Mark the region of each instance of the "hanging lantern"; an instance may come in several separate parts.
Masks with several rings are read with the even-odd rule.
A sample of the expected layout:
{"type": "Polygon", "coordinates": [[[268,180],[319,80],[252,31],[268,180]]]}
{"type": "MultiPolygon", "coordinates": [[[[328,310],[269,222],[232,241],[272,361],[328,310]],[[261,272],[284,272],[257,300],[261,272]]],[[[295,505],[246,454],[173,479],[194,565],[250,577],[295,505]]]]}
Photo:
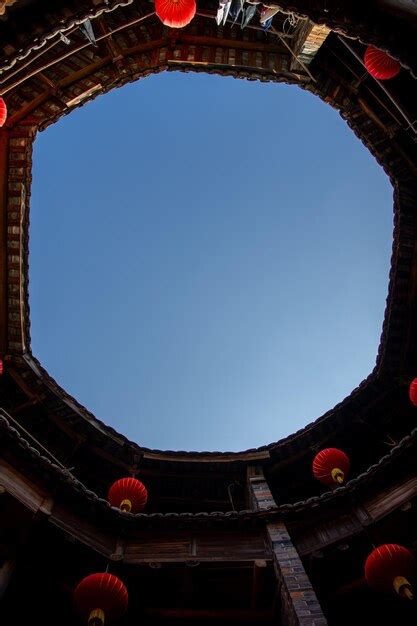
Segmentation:
{"type": "Polygon", "coordinates": [[[394,544],[384,544],[374,549],[365,561],[365,577],[368,585],[378,591],[388,593],[394,591],[403,598],[413,599],[413,592],[410,580],[412,577],[415,563],[412,553],[406,548],[400,545],[394,544]]]}
{"type": "Polygon", "coordinates": [[[384,52],[371,46],[368,46],[365,52],[364,59],[364,63],[367,70],[374,78],[381,80],[387,80],[393,78],[399,74],[401,67],[398,61],[394,59],[384,52]]]}
{"type": "Polygon", "coordinates": [[[128,477],[117,480],[110,488],[108,494],[108,500],[112,506],[119,508],[126,512],[137,513],[143,510],[146,504],[148,495],[146,488],[141,481],[131,477],[128,477]]]}
{"type": "Polygon", "coordinates": [[[410,383],[409,390],[409,396],[411,403],[415,406],[417,406],[417,378],[416,378],[410,383]]]}
{"type": "Polygon", "coordinates": [[[7,117],[7,107],[5,102],[3,98],[1,96],[0,99],[0,127],[1,127],[5,124],[7,117]]]}
{"type": "Polygon", "coordinates": [[[128,603],[128,593],[126,588],[120,579],[113,575],[108,573],[96,573],[88,576],[79,582],[73,593],[74,604],[81,617],[86,620],[88,626],[103,626],[106,620],[115,620],[119,618],[126,612],[128,603]]]}
{"type": "Polygon", "coordinates": [[[342,484],[345,480],[350,468],[350,462],[348,456],[341,450],[334,448],[328,448],[319,452],[314,458],[312,466],[314,477],[321,482],[327,485],[342,484]]]}
{"type": "Polygon", "coordinates": [[[3,375],[4,371],[4,366],[3,361],[4,360],[0,359],[0,376],[3,375]]]}
{"type": "Polygon", "coordinates": [[[182,28],[189,24],[195,15],[196,11],[196,4],[195,0],[155,0],[155,10],[157,15],[164,25],[173,28],[182,28]]]}

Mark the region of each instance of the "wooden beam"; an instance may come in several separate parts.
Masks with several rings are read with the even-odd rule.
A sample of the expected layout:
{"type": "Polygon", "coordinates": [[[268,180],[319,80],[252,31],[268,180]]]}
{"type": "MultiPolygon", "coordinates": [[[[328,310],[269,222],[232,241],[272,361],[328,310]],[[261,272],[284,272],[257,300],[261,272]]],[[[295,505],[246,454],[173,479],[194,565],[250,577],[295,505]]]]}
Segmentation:
{"type": "Polygon", "coordinates": [[[214,622],[220,620],[229,622],[246,623],[255,624],[272,622],[273,618],[272,610],[255,610],[233,609],[192,609],[186,608],[182,609],[176,608],[168,608],[164,609],[158,608],[149,608],[144,611],[146,615],[154,619],[159,619],[188,620],[196,622],[205,621],[209,620],[214,622]]]}
{"type": "Polygon", "coordinates": [[[348,582],[344,584],[337,588],[334,592],[336,596],[342,596],[348,594],[354,593],[361,590],[366,589],[367,585],[365,578],[361,577],[348,582]]]}
{"type": "MultiPolygon", "coordinates": [[[[124,57],[121,49],[111,33],[104,16],[101,16],[95,21],[101,34],[106,38],[102,40],[105,49],[111,57],[113,62],[116,66],[120,73],[126,73],[127,69],[124,62],[124,57]]],[[[98,45],[102,45],[101,43],[98,45]]]]}
{"type": "Polygon", "coordinates": [[[42,72],[39,72],[38,77],[46,86],[53,90],[55,90],[57,89],[57,85],[48,77],[42,72]]]}
{"type": "Polygon", "coordinates": [[[259,605],[260,596],[262,591],[263,581],[267,567],[267,562],[264,560],[255,560],[253,567],[253,575],[252,592],[251,609],[257,609],[259,605]]]}
{"type": "Polygon", "coordinates": [[[235,49],[253,51],[269,52],[275,54],[278,52],[283,52],[285,49],[281,46],[277,44],[279,40],[273,44],[254,41],[239,40],[234,38],[223,38],[195,35],[180,32],[175,40],[177,45],[183,42],[191,45],[211,47],[223,47],[229,49],[235,49]]]}
{"type": "Polygon", "coordinates": [[[15,416],[20,413],[25,411],[40,403],[41,402],[41,398],[34,398],[23,403],[12,407],[13,408],[8,410],[11,416],[15,416]]]}
{"type": "Polygon", "coordinates": [[[134,538],[130,538],[126,543],[124,557],[125,563],[137,564],[155,562],[182,562],[193,561],[219,563],[238,563],[251,569],[255,561],[271,562],[272,555],[265,546],[264,535],[258,531],[201,531],[200,533],[188,531],[178,531],[174,533],[162,530],[160,531],[143,531],[134,538]]]}
{"type": "Polygon", "coordinates": [[[44,396],[44,394],[34,393],[32,389],[25,380],[16,369],[8,365],[7,370],[8,373],[13,379],[17,384],[19,388],[27,397],[31,401],[37,401],[41,400],[44,396]]]}
{"type": "MultiPolygon", "coordinates": [[[[61,57],[49,62],[47,66],[33,71],[27,78],[37,75],[49,88],[9,117],[8,125],[12,126],[23,119],[38,107],[48,100],[48,98],[59,93],[62,101],[61,89],[87,77],[107,65],[114,62],[119,63],[121,71],[126,71],[126,67],[123,61],[127,57],[168,46],[171,41],[167,38],[162,38],[123,49],[115,43],[111,32],[105,24],[99,21],[102,34],[97,40],[104,43],[105,47],[109,54],[97,61],[77,71],[65,78],[55,82],[51,81],[44,72],[49,67],[60,62],[61,57]]],[[[280,46],[273,44],[240,40],[186,34],[180,33],[176,41],[180,44],[182,42],[188,45],[197,45],[209,47],[223,47],[229,50],[241,50],[265,52],[276,54],[280,51],[280,46]]],[[[73,49],[75,54],[81,50],[80,46],[73,49]]],[[[69,57],[68,52],[61,59],[69,57]]],[[[10,91],[10,86],[7,86],[6,91],[10,91]]]]}

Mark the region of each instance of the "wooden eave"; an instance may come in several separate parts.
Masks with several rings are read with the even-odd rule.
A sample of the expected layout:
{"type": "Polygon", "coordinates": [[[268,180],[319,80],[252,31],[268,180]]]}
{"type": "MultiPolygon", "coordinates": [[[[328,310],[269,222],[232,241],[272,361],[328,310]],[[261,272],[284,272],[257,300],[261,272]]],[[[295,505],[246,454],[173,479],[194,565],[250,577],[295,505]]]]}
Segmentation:
{"type": "Polygon", "coordinates": [[[288,518],[294,525],[297,521],[303,527],[328,516],[334,519],[336,509],[351,510],[353,494],[357,506],[367,507],[370,521],[379,519],[417,495],[417,480],[409,475],[415,465],[414,451],[417,438],[417,427],[386,455],[360,475],[350,479],[346,485],[302,501],[282,503],[262,511],[245,510],[221,512],[177,513],[142,513],[135,515],[123,513],[111,507],[108,502],[83,485],[67,468],[60,466],[21,435],[2,412],[0,416],[0,430],[3,446],[7,445],[5,460],[1,462],[0,483],[32,509],[30,491],[38,492],[38,500],[51,500],[53,493],[62,507],[64,502],[77,502],[76,506],[68,505],[76,518],[80,511],[86,519],[91,517],[115,528],[125,524],[141,527],[152,525],[172,525],[218,523],[230,526],[248,524],[253,527],[275,518],[288,518]],[[30,477],[25,478],[18,468],[19,463],[23,465],[23,458],[31,469],[30,477]],[[11,466],[8,461],[9,457],[16,460],[11,466]],[[313,516],[304,517],[308,510],[313,516]],[[372,485],[378,487],[371,493],[372,485]],[[19,486],[13,491],[14,482],[19,486]]]}

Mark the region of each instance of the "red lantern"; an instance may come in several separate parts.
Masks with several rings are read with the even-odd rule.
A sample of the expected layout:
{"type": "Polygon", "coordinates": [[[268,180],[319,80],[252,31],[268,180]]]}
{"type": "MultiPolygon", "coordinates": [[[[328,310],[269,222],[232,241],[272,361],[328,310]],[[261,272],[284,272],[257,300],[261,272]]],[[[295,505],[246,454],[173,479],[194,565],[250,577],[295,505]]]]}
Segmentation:
{"type": "Polygon", "coordinates": [[[128,603],[128,593],[126,588],[120,579],[113,575],[108,573],[95,573],[84,578],[77,586],[74,591],[73,596],[75,606],[82,618],[87,620],[88,626],[103,626],[106,620],[114,620],[119,618],[126,612],[128,603]]]}
{"type": "Polygon", "coordinates": [[[0,127],[1,127],[5,124],[7,117],[7,107],[5,102],[3,98],[1,96],[0,99],[0,127]]]}
{"type": "Polygon", "coordinates": [[[334,448],[328,448],[319,452],[314,458],[312,466],[314,477],[318,480],[327,485],[333,485],[336,483],[342,484],[345,480],[350,468],[350,462],[348,456],[341,450],[334,448]]]}
{"type": "Polygon", "coordinates": [[[365,577],[368,584],[377,591],[388,592],[394,591],[402,597],[412,599],[413,595],[412,587],[409,580],[412,576],[414,567],[414,559],[412,553],[403,546],[395,544],[384,544],[374,549],[368,557],[365,563],[365,577]]]}
{"type": "Polygon", "coordinates": [[[195,15],[196,11],[196,4],[195,0],[155,0],[155,10],[158,17],[159,17],[163,24],[172,28],[182,28],[189,24],[195,15]]]}
{"type": "Polygon", "coordinates": [[[381,80],[387,80],[393,78],[399,74],[401,67],[398,61],[397,61],[384,52],[371,46],[368,46],[365,52],[364,59],[364,63],[367,70],[374,78],[381,80]]]}
{"type": "Polygon", "coordinates": [[[417,406],[417,378],[416,378],[410,383],[409,390],[409,396],[411,403],[415,406],[417,406]]]}
{"type": "Polygon", "coordinates": [[[0,359],[0,376],[3,375],[4,371],[4,367],[3,360],[0,359]]]}
{"type": "Polygon", "coordinates": [[[136,479],[131,477],[120,479],[111,485],[108,495],[108,500],[112,506],[119,508],[123,511],[134,513],[137,513],[144,509],[147,501],[147,491],[143,483],[136,479]]]}

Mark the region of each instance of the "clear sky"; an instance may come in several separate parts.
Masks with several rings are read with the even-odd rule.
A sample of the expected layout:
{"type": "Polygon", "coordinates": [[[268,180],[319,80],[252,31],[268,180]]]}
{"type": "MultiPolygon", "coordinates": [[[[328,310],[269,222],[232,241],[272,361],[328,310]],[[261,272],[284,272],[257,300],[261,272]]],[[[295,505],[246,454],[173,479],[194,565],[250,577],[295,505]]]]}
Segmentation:
{"type": "Polygon", "coordinates": [[[93,101],[40,134],[35,144],[30,236],[30,290],[32,350],[53,377],[99,418],[142,445],[164,449],[213,450],[239,450],[269,443],[297,430],[330,409],[352,391],[374,368],[384,312],[392,241],[392,189],[385,174],[335,111],[298,87],[255,83],[199,74],[164,73],[132,84],[93,101]]]}

